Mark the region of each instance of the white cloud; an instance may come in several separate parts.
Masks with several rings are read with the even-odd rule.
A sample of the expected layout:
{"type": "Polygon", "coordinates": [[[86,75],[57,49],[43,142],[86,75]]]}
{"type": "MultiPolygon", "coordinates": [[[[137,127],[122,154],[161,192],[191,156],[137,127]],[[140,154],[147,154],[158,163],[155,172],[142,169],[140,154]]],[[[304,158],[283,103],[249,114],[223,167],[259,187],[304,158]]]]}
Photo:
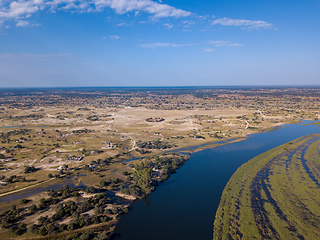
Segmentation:
{"type": "Polygon", "coordinates": [[[249,20],[239,19],[223,18],[219,18],[221,19],[217,19],[211,22],[211,25],[233,26],[234,26],[251,29],[258,29],[265,28],[263,29],[272,28],[272,24],[264,21],[256,20],[249,20]]]}
{"type": "Polygon", "coordinates": [[[193,25],[196,23],[193,21],[186,20],[186,21],[181,22],[184,24],[193,25]]]}
{"type": "Polygon", "coordinates": [[[113,35],[109,37],[111,40],[117,40],[121,38],[117,35],[113,35]]]}
{"type": "Polygon", "coordinates": [[[169,29],[173,28],[173,24],[166,23],[163,25],[169,29]]]}
{"type": "Polygon", "coordinates": [[[35,12],[47,10],[52,12],[63,11],[74,11],[83,12],[102,11],[106,8],[111,8],[118,14],[122,14],[132,12],[136,15],[139,15],[141,11],[150,14],[152,18],[173,17],[177,18],[182,17],[186,17],[191,15],[191,13],[160,2],[156,2],[151,0],[27,0],[5,1],[0,0],[0,21],[16,19],[30,18],[35,12]]]}
{"type": "Polygon", "coordinates": [[[27,21],[22,20],[18,20],[16,26],[19,27],[24,27],[29,25],[29,22],[27,21]]]}
{"type": "Polygon", "coordinates": [[[209,48],[205,49],[204,48],[204,52],[211,52],[215,51],[215,49],[209,48]]]}
{"type": "Polygon", "coordinates": [[[23,17],[28,17],[39,10],[39,8],[38,4],[34,3],[34,1],[12,1],[7,7],[7,8],[2,7],[0,11],[0,18],[3,19],[7,19],[23,17]]]}
{"type": "Polygon", "coordinates": [[[244,45],[237,43],[236,43],[229,41],[208,41],[209,44],[212,44],[216,46],[217,47],[222,47],[226,46],[231,47],[240,47],[244,45]]]}
{"type": "Polygon", "coordinates": [[[102,37],[102,39],[107,40],[108,39],[112,40],[116,40],[120,39],[120,36],[116,35],[112,35],[110,36],[106,36],[102,37]]]}
{"type": "Polygon", "coordinates": [[[141,47],[146,48],[152,48],[167,47],[180,47],[193,46],[196,44],[183,44],[167,43],[151,43],[147,44],[143,44],[139,46],[141,47]]]}
{"type": "Polygon", "coordinates": [[[119,27],[124,26],[128,26],[128,24],[123,22],[124,23],[120,23],[115,26],[119,27]]]}
{"type": "MultiPolygon", "coordinates": [[[[140,47],[145,48],[150,48],[177,47],[188,47],[200,45],[213,45],[216,47],[239,47],[244,45],[236,43],[229,41],[206,41],[204,42],[198,42],[185,44],[169,43],[152,43],[144,44],[140,45],[140,47]]],[[[203,50],[206,52],[210,52],[214,50],[214,49],[209,47],[203,50]]]]}
{"type": "Polygon", "coordinates": [[[102,10],[106,7],[113,9],[119,14],[123,14],[129,12],[133,12],[142,11],[147,13],[153,15],[154,18],[169,17],[186,17],[191,15],[191,13],[165,4],[159,3],[149,0],[92,0],[93,4],[95,5],[96,9],[102,10]]]}

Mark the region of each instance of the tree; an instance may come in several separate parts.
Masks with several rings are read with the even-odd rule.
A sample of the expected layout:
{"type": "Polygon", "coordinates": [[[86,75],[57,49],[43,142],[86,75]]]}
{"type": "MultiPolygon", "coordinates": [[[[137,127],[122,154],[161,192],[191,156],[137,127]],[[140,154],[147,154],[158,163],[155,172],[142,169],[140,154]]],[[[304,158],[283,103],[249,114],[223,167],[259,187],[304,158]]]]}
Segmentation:
{"type": "Polygon", "coordinates": [[[29,173],[37,171],[37,169],[33,166],[29,167],[31,166],[28,166],[26,167],[24,172],[27,173],[29,173]]]}
{"type": "Polygon", "coordinates": [[[43,236],[47,234],[47,231],[46,226],[45,228],[44,226],[40,228],[39,233],[42,237],[43,236]]]}

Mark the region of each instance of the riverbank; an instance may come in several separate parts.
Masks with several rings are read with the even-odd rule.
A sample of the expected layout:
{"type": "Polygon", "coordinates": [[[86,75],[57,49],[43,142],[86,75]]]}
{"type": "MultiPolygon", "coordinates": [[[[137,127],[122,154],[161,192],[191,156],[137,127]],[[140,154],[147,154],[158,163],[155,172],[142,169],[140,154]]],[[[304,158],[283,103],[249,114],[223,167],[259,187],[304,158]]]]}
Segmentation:
{"type": "Polygon", "coordinates": [[[319,181],[319,161],[320,157],[318,149],[320,142],[320,135],[313,134],[287,143],[260,155],[241,166],[233,175],[224,189],[214,223],[214,235],[213,239],[225,239],[241,237],[241,238],[254,239],[258,238],[267,239],[318,239],[320,236],[320,229],[317,203],[319,202],[320,195],[318,190],[320,186],[319,181]]]}
{"type": "Polygon", "coordinates": [[[241,165],[256,156],[273,148],[297,138],[311,133],[320,132],[320,128],[313,125],[308,126],[303,124],[311,122],[305,121],[301,124],[285,125],[276,130],[249,136],[247,140],[225,145],[219,147],[196,152],[193,153],[187,163],[178,170],[176,174],[171,175],[168,181],[164,182],[150,195],[145,199],[134,202],[131,210],[129,214],[122,217],[116,227],[115,232],[115,239],[124,240],[140,239],[142,240],[153,239],[157,240],[166,239],[174,240],[175,239],[212,239],[212,229],[215,213],[218,207],[223,190],[233,174],[241,165]],[[161,226],[161,231],[159,231],[159,226],[161,226]],[[193,219],[197,219],[196,223],[193,219]]]}
{"type": "MultiPolygon", "coordinates": [[[[239,139],[233,139],[232,141],[228,140],[221,142],[221,141],[217,143],[217,142],[211,144],[201,145],[195,147],[191,147],[191,149],[189,153],[193,153],[198,152],[206,148],[212,148],[212,149],[218,146],[223,146],[228,145],[228,144],[237,142],[242,141],[245,139],[243,138],[239,139]]],[[[144,162],[149,160],[151,159],[145,159],[143,160],[138,162],[144,162]]],[[[140,196],[140,198],[144,197],[150,193],[150,192],[144,195],[140,196]]],[[[179,149],[184,152],[185,149],[179,149]]]]}

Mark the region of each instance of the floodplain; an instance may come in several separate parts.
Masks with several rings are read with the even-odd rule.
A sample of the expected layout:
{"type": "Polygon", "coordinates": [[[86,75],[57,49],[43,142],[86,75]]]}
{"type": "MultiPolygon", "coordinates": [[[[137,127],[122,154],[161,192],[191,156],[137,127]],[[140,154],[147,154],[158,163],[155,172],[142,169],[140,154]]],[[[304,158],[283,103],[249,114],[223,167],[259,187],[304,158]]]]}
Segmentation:
{"type": "Polygon", "coordinates": [[[218,146],[218,142],[232,140],[237,141],[245,139],[248,135],[269,130],[286,123],[297,123],[301,119],[318,120],[319,98],[320,90],[316,88],[130,88],[81,88],[79,89],[42,89],[20,90],[0,90],[0,135],[1,141],[0,160],[1,180],[0,197],[11,195],[16,197],[14,201],[0,203],[0,207],[3,211],[1,218],[2,227],[0,231],[7,238],[55,238],[74,239],[86,234],[91,238],[108,238],[118,219],[130,210],[130,202],[151,193],[161,181],[165,181],[171,174],[188,160],[188,156],[179,154],[179,149],[202,145],[198,150],[208,147],[218,146]],[[70,187],[62,187],[51,192],[47,191],[25,198],[19,198],[19,194],[34,188],[62,185],[69,183],[70,187]],[[124,201],[117,201],[120,196],[124,201]]]}
{"type": "Polygon", "coordinates": [[[320,228],[319,206],[320,196],[319,192],[320,182],[320,174],[319,170],[320,156],[320,134],[312,134],[287,143],[260,155],[249,161],[241,166],[230,179],[223,192],[214,223],[214,239],[319,239],[320,235],[320,228]]]}

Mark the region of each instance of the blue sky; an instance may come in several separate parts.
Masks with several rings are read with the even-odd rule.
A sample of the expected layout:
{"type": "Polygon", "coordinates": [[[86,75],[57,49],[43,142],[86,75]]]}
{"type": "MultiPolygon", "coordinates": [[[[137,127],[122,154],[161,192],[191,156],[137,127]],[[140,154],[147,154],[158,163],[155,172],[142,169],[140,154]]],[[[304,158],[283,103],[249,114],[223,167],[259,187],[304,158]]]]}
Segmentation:
{"type": "Polygon", "coordinates": [[[0,0],[0,87],[58,87],[81,86],[194,86],[259,85],[320,85],[320,0],[261,0],[257,1],[249,0],[164,0],[160,1],[140,0],[22,0],[14,1],[0,0]]]}

